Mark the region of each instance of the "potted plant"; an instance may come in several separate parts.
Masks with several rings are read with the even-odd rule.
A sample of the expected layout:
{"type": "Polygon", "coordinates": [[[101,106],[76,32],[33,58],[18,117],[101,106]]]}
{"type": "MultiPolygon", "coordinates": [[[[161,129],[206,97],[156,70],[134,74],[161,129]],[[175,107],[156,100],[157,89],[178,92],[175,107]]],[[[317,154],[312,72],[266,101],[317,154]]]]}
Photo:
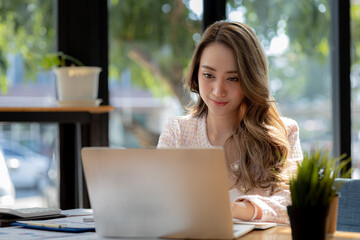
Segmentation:
{"type": "Polygon", "coordinates": [[[339,158],[332,158],[327,150],[322,150],[316,149],[309,152],[310,153],[305,152],[303,161],[298,166],[297,174],[293,176],[290,182],[290,188],[292,205],[287,207],[292,231],[292,236],[294,240],[299,239],[304,239],[308,238],[313,239],[325,239],[326,233],[326,221],[330,206],[336,196],[340,186],[335,186],[334,182],[337,177],[349,177],[352,170],[344,171],[345,167],[351,159],[349,158],[345,160],[343,155],[339,158]]]}
{"type": "Polygon", "coordinates": [[[82,62],[75,58],[62,52],[55,53],[51,53],[46,55],[41,58],[40,65],[43,69],[52,69],[56,77],[56,82],[58,105],[63,106],[96,106],[101,103],[101,99],[97,99],[99,80],[99,74],[101,71],[101,67],[93,67],[85,66],[82,62]],[[71,63],[71,66],[66,66],[67,61],[71,63]]]}

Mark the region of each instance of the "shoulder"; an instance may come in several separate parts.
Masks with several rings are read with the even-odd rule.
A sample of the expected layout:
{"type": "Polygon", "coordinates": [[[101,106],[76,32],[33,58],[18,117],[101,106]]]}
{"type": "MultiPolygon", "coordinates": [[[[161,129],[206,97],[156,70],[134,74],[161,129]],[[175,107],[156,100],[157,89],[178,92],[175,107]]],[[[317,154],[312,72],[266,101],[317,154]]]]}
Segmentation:
{"type": "Polygon", "coordinates": [[[298,125],[296,121],[290,118],[286,117],[280,117],[280,118],[284,125],[287,131],[288,135],[291,135],[299,131],[299,129],[298,125]]]}
{"type": "Polygon", "coordinates": [[[303,157],[302,156],[302,152],[299,135],[299,128],[297,123],[295,120],[288,118],[281,118],[284,123],[285,126],[287,131],[287,136],[290,146],[290,151],[289,160],[291,160],[291,159],[295,162],[301,161],[303,157]]]}

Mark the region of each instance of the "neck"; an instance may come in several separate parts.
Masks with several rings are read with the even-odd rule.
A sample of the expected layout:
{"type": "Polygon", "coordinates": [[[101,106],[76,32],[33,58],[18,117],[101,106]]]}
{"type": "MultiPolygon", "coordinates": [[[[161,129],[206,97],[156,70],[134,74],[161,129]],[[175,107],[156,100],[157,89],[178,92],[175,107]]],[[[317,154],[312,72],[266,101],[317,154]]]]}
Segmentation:
{"type": "Polygon", "coordinates": [[[210,113],[208,113],[206,121],[207,121],[207,133],[210,143],[215,146],[224,146],[224,145],[226,141],[232,134],[234,129],[235,129],[237,122],[235,117],[231,116],[216,116],[210,113]]]}

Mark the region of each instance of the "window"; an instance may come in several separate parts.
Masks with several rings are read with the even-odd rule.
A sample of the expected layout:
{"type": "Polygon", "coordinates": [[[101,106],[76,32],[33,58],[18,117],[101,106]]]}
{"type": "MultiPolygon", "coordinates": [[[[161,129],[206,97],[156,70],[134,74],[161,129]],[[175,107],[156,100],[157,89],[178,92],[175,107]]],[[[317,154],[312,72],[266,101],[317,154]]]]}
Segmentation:
{"type": "Polygon", "coordinates": [[[330,59],[330,15],[329,2],[324,0],[318,0],[298,1],[294,0],[264,1],[236,0],[227,2],[227,19],[244,22],[254,29],[267,55],[269,66],[269,82],[271,91],[277,102],[282,115],[295,119],[299,123],[301,143],[303,150],[308,150],[315,145],[331,149],[332,145],[331,84],[330,59]]]}
{"type": "Polygon", "coordinates": [[[189,94],[183,91],[181,81],[194,49],[196,42],[200,40],[201,32],[201,25],[202,1],[151,0],[147,1],[114,0],[110,1],[109,24],[110,57],[109,72],[110,103],[117,109],[111,114],[110,125],[110,141],[112,146],[131,147],[138,147],[155,146],[162,128],[170,115],[180,115],[183,111],[181,104],[185,105],[189,100],[189,94]]]}
{"type": "MultiPolygon", "coordinates": [[[[0,2],[0,106],[48,106],[56,103],[54,78],[51,72],[43,69],[40,64],[45,53],[55,53],[55,1],[43,1],[39,0],[21,1],[4,0],[0,2]]],[[[1,123],[0,128],[0,149],[5,157],[0,160],[5,161],[12,183],[15,187],[16,200],[13,207],[42,206],[57,206],[56,176],[57,171],[56,156],[58,130],[56,124],[21,123],[1,123]]]]}
{"type": "Polygon", "coordinates": [[[360,1],[351,1],[350,13],[351,23],[350,27],[351,31],[351,85],[352,89],[351,94],[352,130],[352,162],[354,170],[352,177],[355,178],[360,178],[360,113],[360,74],[360,16],[360,1]]]}

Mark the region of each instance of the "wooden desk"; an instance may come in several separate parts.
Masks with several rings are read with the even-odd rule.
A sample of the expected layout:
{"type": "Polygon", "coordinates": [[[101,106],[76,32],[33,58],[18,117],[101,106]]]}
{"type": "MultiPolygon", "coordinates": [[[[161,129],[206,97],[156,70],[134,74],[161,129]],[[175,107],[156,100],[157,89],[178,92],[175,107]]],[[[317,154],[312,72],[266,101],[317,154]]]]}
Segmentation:
{"type": "Polygon", "coordinates": [[[108,113],[115,108],[111,106],[101,106],[97,107],[0,107],[0,122],[24,122],[59,123],[59,136],[60,148],[59,152],[60,168],[60,209],[89,208],[90,206],[87,191],[82,172],[80,153],[81,148],[85,146],[109,146],[108,127],[108,113]]]}
{"type": "MultiPolygon", "coordinates": [[[[265,230],[255,230],[239,238],[241,240],[292,240],[291,232],[291,228],[289,227],[276,227],[265,230]]],[[[343,232],[337,231],[333,236],[329,236],[325,239],[334,240],[343,240],[356,239],[360,239],[360,233],[350,232],[343,232]]],[[[309,239],[311,239],[311,233],[309,233],[309,239]]]]}
{"type": "MultiPolygon", "coordinates": [[[[291,231],[290,227],[276,227],[266,230],[255,230],[241,237],[237,239],[241,240],[292,240],[291,231]]],[[[348,232],[335,232],[334,236],[331,236],[325,239],[329,240],[339,240],[360,239],[360,233],[348,232]]],[[[34,233],[38,232],[42,232],[42,230],[25,229],[21,229],[16,235],[18,236],[17,239],[34,239],[34,233]],[[23,234],[28,233],[30,234],[23,234]]],[[[102,239],[94,232],[88,232],[86,233],[76,233],[75,236],[71,233],[67,233],[67,237],[75,237],[79,240],[86,239],[102,239]]],[[[5,227],[0,229],[0,235],[6,238],[6,234],[9,233],[10,229],[15,227],[5,227]]],[[[65,233],[54,232],[53,237],[46,239],[55,239],[64,238],[64,236],[56,236],[56,234],[61,235],[65,233]]],[[[311,233],[309,233],[309,240],[311,240],[311,233]]],[[[144,239],[156,239],[154,238],[141,238],[144,239]]],[[[123,238],[111,238],[114,239],[125,239],[123,238]]]]}

